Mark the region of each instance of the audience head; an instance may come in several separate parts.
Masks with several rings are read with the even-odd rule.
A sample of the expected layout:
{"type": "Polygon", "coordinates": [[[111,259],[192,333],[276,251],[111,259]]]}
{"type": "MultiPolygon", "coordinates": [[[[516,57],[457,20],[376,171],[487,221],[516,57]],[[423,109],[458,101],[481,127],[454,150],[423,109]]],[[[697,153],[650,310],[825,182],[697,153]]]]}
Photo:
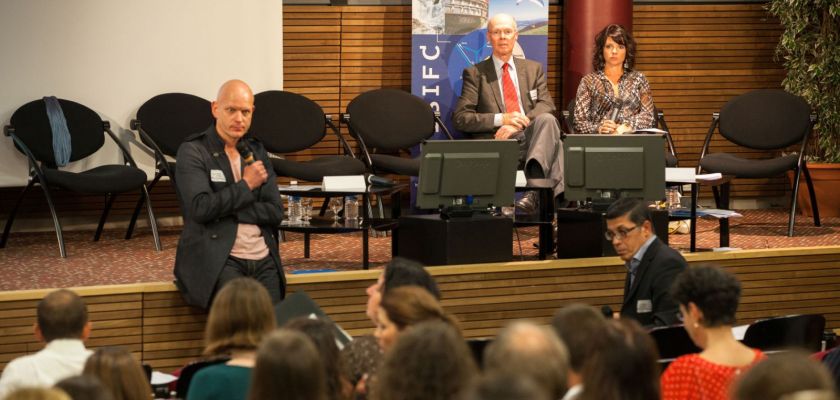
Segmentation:
{"type": "Polygon", "coordinates": [[[254,400],[282,399],[287,400],[326,400],[326,383],[321,358],[316,347],[308,337],[302,333],[294,330],[283,328],[273,332],[266,337],[260,345],[257,352],[256,366],[253,371],[249,399],[254,400]]]}
{"type": "Polygon", "coordinates": [[[629,261],[641,247],[653,234],[653,229],[651,213],[645,202],[631,198],[620,198],[610,205],[606,213],[607,225],[606,238],[610,240],[618,256],[625,261],[629,261]]]}
{"type": "Polygon", "coordinates": [[[55,384],[55,387],[62,390],[69,395],[72,400],[114,400],[110,393],[96,376],[86,375],[80,375],[63,379],[55,384]]]}
{"type": "Polygon", "coordinates": [[[114,400],[147,400],[151,398],[152,392],[148,379],[141,365],[124,347],[104,347],[96,350],[88,359],[84,367],[83,374],[98,378],[106,389],[110,392],[114,400]]]}
{"type": "Polygon", "coordinates": [[[205,331],[205,346],[204,355],[209,356],[228,354],[233,351],[244,351],[255,350],[264,336],[271,332],[276,326],[274,310],[269,294],[263,285],[251,278],[242,277],[231,280],[218,292],[213,301],[209,314],[205,331]]]}
{"type": "Polygon", "coordinates": [[[509,374],[498,371],[488,371],[480,377],[470,389],[464,399],[467,400],[549,400],[558,398],[552,398],[529,377],[519,374],[509,374]]]}
{"type": "Polygon", "coordinates": [[[567,379],[569,366],[568,359],[568,353],[564,345],[550,328],[539,326],[530,322],[520,321],[511,324],[504,328],[486,350],[484,356],[484,366],[486,371],[499,371],[508,375],[522,375],[533,379],[551,398],[556,399],[562,398],[567,389],[567,379]]]}
{"type": "Polygon", "coordinates": [[[608,43],[622,47],[625,51],[623,60],[618,60],[624,64],[624,70],[630,71],[634,69],[635,65],[636,42],[630,32],[625,29],[622,25],[616,24],[611,24],[606,26],[603,30],[596,35],[592,62],[593,70],[598,71],[603,71],[608,60],[605,58],[604,54],[608,49],[607,45],[608,43]]]}
{"type": "Polygon", "coordinates": [[[372,390],[372,398],[377,400],[398,399],[404,400],[457,399],[472,382],[478,371],[469,348],[458,330],[452,324],[437,320],[424,322],[411,327],[399,337],[392,349],[387,351],[377,379],[372,390]]]}
{"type": "Polygon", "coordinates": [[[635,320],[628,319],[608,320],[601,341],[603,348],[594,354],[592,361],[585,363],[583,374],[586,380],[579,398],[583,400],[641,400],[656,399],[660,398],[658,356],[655,344],[650,336],[635,320]]]}
{"type": "Polygon", "coordinates": [[[36,336],[41,340],[48,342],[57,339],[80,339],[85,340],[89,336],[91,327],[88,318],[86,305],[82,298],[72,291],[65,289],[60,289],[50,293],[38,303],[37,312],[36,336]]]}
{"type": "Polygon", "coordinates": [[[344,381],[342,379],[342,365],[339,351],[334,333],[334,325],[324,320],[299,317],[288,322],[284,327],[288,329],[299,331],[303,333],[312,341],[319,353],[325,370],[326,387],[329,398],[334,399],[344,398],[344,381]]]}
{"type": "Polygon", "coordinates": [[[677,276],[671,287],[671,297],[679,303],[685,328],[694,342],[701,348],[706,348],[705,328],[730,327],[736,323],[736,313],[740,299],[741,285],[735,276],[720,268],[710,265],[701,265],[687,268],[677,276]]]}
{"type": "Polygon", "coordinates": [[[403,286],[419,286],[424,288],[437,299],[441,297],[437,284],[421,263],[401,257],[394,257],[385,267],[375,283],[368,287],[366,291],[368,298],[366,310],[367,315],[371,321],[376,322],[376,313],[380,303],[382,295],[389,290],[403,286]]]}
{"type": "Polygon", "coordinates": [[[495,56],[505,61],[513,54],[518,37],[518,28],[515,19],[511,16],[507,14],[496,14],[489,19],[487,26],[487,40],[491,45],[495,56]]]}
{"type": "Polygon", "coordinates": [[[234,143],[240,139],[247,133],[250,126],[254,110],[254,96],[249,86],[243,81],[234,79],[226,82],[219,89],[216,100],[211,103],[211,111],[216,121],[216,129],[218,133],[226,143],[230,141],[234,143]]]}
{"type": "Polygon", "coordinates": [[[804,354],[797,352],[789,352],[780,354],[775,354],[760,362],[745,373],[735,384],[732,399],[737,400],[835,400],[835,385],[826,367],[804,354]]]}
{"type": "Polygon", "coordinates": [[[435,298],[424,289],[416,286],[405,286],[389,290],[383,297],[377,313],[377,325],[374,334],[383,350],[389,350],[396,338],[405,328],[427,320],[441,320],[456,326],[457,322],[448,314],[444,310],[435,298]]]}
{"type": "Polygon", "coordinates": [[[2,400],[73,400],[64,392],[58,389],[48,388],[26,387],[12,391],[2,400]]]}
{"type": "Polygon", "coordinates": [[[552,324],[559,337],[566,346],[569,354],[570,373],[569,387],[581,383],[581,374],[585,362],[593,358],[594,354],[603,348],[598,340],[606,328],[606,320],[600,311],[589,305],[577,303],[562,307],[555,313],[552,324]]]}

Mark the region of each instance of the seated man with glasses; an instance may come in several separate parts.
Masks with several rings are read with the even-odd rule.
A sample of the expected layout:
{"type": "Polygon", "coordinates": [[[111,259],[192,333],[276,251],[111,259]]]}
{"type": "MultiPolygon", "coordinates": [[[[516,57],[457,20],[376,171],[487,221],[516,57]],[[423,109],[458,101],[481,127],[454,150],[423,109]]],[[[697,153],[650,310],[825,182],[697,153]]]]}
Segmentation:
{"type": "Polygon", "coordinates": [[[645,326],[666,326],[680,323],[678,318],[679,306],[669,295],[670,288],[677,275],[687,268],[687,263],[680,253],[664,244],[653,232],[651,213],[646,204],[638,199],[623,198],[614,202],[606,211],[607,228],[605,236],[612,244],[620,258],[624,261],[628,271],[625,283],[624,298],[620,313],[622,317],[633,318],[645,326]]]}

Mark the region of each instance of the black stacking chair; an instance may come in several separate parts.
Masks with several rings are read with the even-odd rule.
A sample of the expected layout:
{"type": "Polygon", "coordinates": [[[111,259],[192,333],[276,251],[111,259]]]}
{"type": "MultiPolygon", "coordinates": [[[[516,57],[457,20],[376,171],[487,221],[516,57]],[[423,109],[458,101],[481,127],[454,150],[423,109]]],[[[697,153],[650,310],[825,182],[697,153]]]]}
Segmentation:
{"type": "Polygon", "coordinates": [[[306,161],[296,161],[285,158],[271,157],[272,165],[277,175],[319,183],[326,176],[363,174],[366,170],[365,164],[354,156],[351,148],[331,120],[330,116],[326,115],[317,103],[301,95],[290,92],[273,90],[255,94],[255,109],[249,133],[261,141],[268,152],[275,154],[288,154],[308,149],[324,139],[328,127],[338,140],[342,154],[318,156],[306,161]]]}
{"type": "Polygon", "coordinates": [[[187,395],[191,381],[197,372],[206,367],[224,363],[230,360],[228,357],[219,357],[211,359],[192,361],[182,368],[180,372],[179,377],[176,383],[176,394],[178,399],[187,399],[187,395]]]}
{"type": "MultiPolygon", "coordinates": [[[[800,175],[804,173],[809,192],[814,215],[814,226],[820,226],[819,212],[809,171],[804,156],[805,149],[815,121],[809,106],[802,98],[777,89],[763,89],[749,92],[736,97],[725,104],[718,113],[713,114],[712,122],[702,148],[698,170],[734,176],[736,178],[768,178],[781,175],[788,171],[793,171],[794,177],[788,228],[788,236],[792,236],[795,222],[796,200],[799,188],[800,175]],[[728,153],[719,153],[709,154],[711,139],[716,127],[721,135],[730,142],[754,150],[781,150],[796,145],[800,148],[798,152],[767,159],[749,159],[728,153]]],[[[716,200],[719,194],[715,191],[716,200]]]]}
{"type": "Polygon", "coordinates": [[[660,366],[664,368],[672,362],[676,358],[687,354],[698,353],[702,350],[693,342],[685,329],[681,324],[676,326],[662,327],[655,328],[649,331],[650,334],[657,346],[660,359],[659,360],[660,366]]]}
{"type": "Polygon", "coordinates": [[[362,93],[350,102],[347,107],[347,112],[343,117],[349,128],[351,134],[359,143],[366,163],[373,174],[394,174],[408,176],[418,176],[420,167],[420,158],[399,157],[399,152],[407,152],[411,148],[432,137],[435,133],[437,125],[443,130],[448,139],[454,139],[439,117],[424,100],[407,92],[398,89],[382,88],[362,93]]]}
{"type": "Polygon", "coordinates": [[[817,314],[805,314],[803,315],[792,315],[760,320],[753,323],[746,330],[743,341],[745,345],[765,351],[783,350],[794,348],[814,352],[820,351],[826,322],[825,316],[817,314]]]}
{"type": "Polygon", "coordinates": [[[146,174],[136,166],[135,162],[125,147],[110,129],[108,122],[101,119],[97,113],[83,105],[72,101],[59,99],[60,104],[71,136],[71,162],[82,159],[99,150],[104,144],[105,133],[115,142],[121,151],[125,163],[117,165],[103,165],[78,173],[58,169],[53,151],[51,126],[47,114],[45,102],[41,100],[32,101],[18,108],[11,117],[11,124],[5,127],[4,133],[12,138],[17,149],[27,156],[29,163],[29,180],[14,206],[7,220],[0,243],[0,247],[4,247],[21,201],[28,190],[36,183],[42,187],[52,216],[59,245],[61,257],[67,257],[61,227],[52,199],[52,191],[58,188],[76,192],[100,194],[105,194],[105,205],[93,241],[99,240],[106,219],[117,194],[139,189],[146,199],[147,211],[156,249],[161,250],[156,223],[146,187],[146,174]]]}
{"type": "MultiPolygon", "coordinates": [[[[137,111],[136,118],[132,120],[130,126],[132,130],[138,131],[141,141],[153,151],[155,159],[155,176],[148,186],[149,193],[160,179],[165,176],[169,177],[174,190],[176,162],[174,160],[180,145],[187,136],[204,130],[214,123],[210,102],[205,99],[190,94],[178,93],[165,93],[153,97],[145,102],[137,111]]],[[[136,205],[126,235],[126,240],[131,238],[138,217],[145,198],[141,196],[136,205]]]]}

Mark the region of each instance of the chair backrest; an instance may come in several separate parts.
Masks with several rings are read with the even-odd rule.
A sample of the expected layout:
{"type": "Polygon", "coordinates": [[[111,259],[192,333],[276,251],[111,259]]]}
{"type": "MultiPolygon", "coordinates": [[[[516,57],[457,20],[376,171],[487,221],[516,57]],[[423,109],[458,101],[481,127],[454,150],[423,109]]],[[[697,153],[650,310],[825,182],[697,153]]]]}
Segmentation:
{"type": "Polygon", "coordinates": [[[430,106],[421,99],[407,92],[396,89],[385,88],[370,91],[360,94],[348,104],[347,109],[350,119],[351,131],[362,138],[368,147],[386,150],[406,149],[432,137],[435,132],[435,116],[430,106]]]}
{"type": "MultiPolygon", "coordinates": [[[[165,155],[175,156],[179,147],[187,136],[205,130],[215,122],[211,110],[211,104],[208,100],[190,94],[180,93],[165,93],[153,97],[145,102],[138,110],[136,115],[144,132],[149,136],[165,155]]],[[[141,139],[147,146],[154,147],[153,143],[149,143],[146,137],[141,134],[141,139]]]]}
{"type": "MultiPolygon", "coordinates": [[[[15,134],[32,153],[36,160],[40,161],[51,167],[56,166],[52,142],[52,132],[44,101],[40,99],[26,103],[15,111],[11,117],[10,124],[15,130],[15,134]]],[[[98,150],[104,143],[105,138],[104,123],[98,114],[86,106],[69,100],[59,99],[60,104],[71,136],[71,162],[85,158],[98,150]]]]}
{"type": "Polygon", "coordinates": [[[810,130],[810,106],[801,98],[779,89],[762,89],[749,92],[734,98],[725,104],[720,110],[719,133],[732,142],[745,147],[764,150],[780,149],[801,142],[810,130]]]}
{"type": "Polygon", "coordinates": [[[255,95],[255,109],[250,129],[249,134],[260,140],[269,152],[278,153],[287,153],[299,151],[310,147],[319,142],[325,135],[326,130],[325,115],[320,106],[313,101],[301,95],[285,91],[272,90],[262,92],[255,95]]]}
{"type": "Polygon", "coordinates": [[[803,315],[794,315],[779,317],[756,321],[747,328],[743,341],[746,346],[763,350],[777,350],[791,348],[798,348],[816,352],[820,350],[825,326],[825,319],[823,315],[807,314],[803,315]]]}
{"type": "Polygon", "coordinates": [[[657,346],[660,359],[673,359],[686,354],[699,353],[701,350],[691,339],[684,327],[680,326],[674,326],[655,328],[649,332],[657,346]]]}
{"type": "Polygon", "coordinates": [[[229,360],[229,358],[215,358],[208,360],[200,360],[191,362],[181,369],[176,386],[176,391],[178,399],[186,399],[190,383],[195,374],[200,370],[207,367],[225,362],[229,360]]]}

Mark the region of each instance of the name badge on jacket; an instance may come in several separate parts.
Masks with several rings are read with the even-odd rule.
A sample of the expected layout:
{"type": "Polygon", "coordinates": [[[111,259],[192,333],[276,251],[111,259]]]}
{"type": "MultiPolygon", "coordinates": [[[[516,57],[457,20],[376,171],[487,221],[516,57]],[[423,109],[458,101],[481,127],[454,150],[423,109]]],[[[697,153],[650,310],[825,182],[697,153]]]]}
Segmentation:
{"type": "Polygon", "coordinates": [[[210,171],[210,176],[211,182],[226,182],[226,179],[222,170],[212,169],[210,171]]]}
{"type": "Polygon", "coordinates": [[[534,90],[530,90],[529,94],[532,101],[537,101],[538,99],[538,93],[537,89],[532,89],[534,90]]]}
{"type": "Polygon", "coordinates": [[[652,304],[651,300],[639,300],[637,301],[636,312],[638,314],[648,313],[652,312],[652,304]]]}

